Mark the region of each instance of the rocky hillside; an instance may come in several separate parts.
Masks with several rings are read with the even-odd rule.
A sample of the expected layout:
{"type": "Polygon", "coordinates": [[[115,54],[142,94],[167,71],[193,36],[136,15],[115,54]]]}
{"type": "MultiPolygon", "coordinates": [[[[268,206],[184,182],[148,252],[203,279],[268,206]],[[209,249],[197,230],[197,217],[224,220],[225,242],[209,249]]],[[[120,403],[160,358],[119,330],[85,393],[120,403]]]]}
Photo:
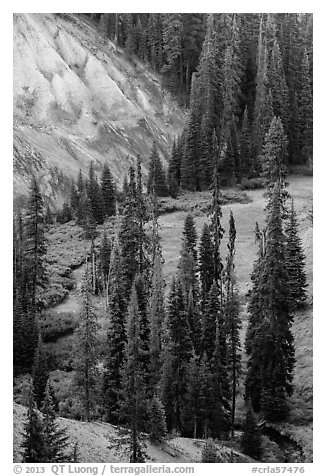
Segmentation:
{"type": "Polygon", "coordinates": [[[103,163],[107,161],[118,184],[122,183],[124,175],[138,154],[142,156],[145,172],[152,142],[156,140],[163,158],[167,158],[174,136],[179,133],[184,123],[185,115],[161,88],[159,78],[149,72],[144,65],[134,59],[127,59],[121,50],[101,34],[88,19],[71,14],[14,14],[14,196],[24,195],[31,171],[37,172],[40,177],[43,191],[53,200],[63,195],[67,184],[66,178],[77,177],[80,168],[86,172],[91,160],[95,161],[95,169],[100,170],[103,163]]]}

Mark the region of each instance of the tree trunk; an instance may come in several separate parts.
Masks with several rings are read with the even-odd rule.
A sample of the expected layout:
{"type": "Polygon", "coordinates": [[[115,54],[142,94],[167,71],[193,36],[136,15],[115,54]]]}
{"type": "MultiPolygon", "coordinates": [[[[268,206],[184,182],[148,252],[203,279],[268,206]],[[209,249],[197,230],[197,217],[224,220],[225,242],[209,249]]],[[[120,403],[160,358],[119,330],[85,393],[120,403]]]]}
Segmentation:
{"type": "Polygon", "coordinates": [[[117,46],[118,43],[118,33],[119,17],[117,12],[115,15],[115,30],[114,41],[117,46]]]}
{"type": "Polygon", "coordinates": [[[232,363],[232,401],[231,420],[231,437],[234,438],[234,431],[235,415],[236,395],[236,355],[234,345],[232,350],[233,352],[232,358],[233,362],[232,363]]]}
{"type": "Polygon", "coordinates": [[[194,439],[197,439],[197,417],[195,414],[194,421],[194,439]]]}

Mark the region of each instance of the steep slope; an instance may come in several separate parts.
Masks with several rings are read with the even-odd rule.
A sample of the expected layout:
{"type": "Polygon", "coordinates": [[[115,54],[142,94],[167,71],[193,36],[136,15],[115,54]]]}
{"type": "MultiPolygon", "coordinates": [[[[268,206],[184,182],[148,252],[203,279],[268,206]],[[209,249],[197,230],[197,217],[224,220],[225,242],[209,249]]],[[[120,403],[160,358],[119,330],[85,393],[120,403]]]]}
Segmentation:
{"type": "MultiPolygon", "coordinates": [[[[67,428],[70,437],[71,451],[74,444],[78,442],[79,461],[85,463],[94,462],[98,463],[107,462],[115,463],[120,462],[129,462],[129,450],[126,444],[116,445],[121,438],[118,428],[107,423],[97,422],[92,422],[88,423],[64,418],[60,418],[59,421],[62,426],[67,428]]],[[[156,445],[146,442],[146,446],[147,462],[169,463],[193,463],[201,461],[201,455],[204,441],[177,437],[160,444],[156,445]]],[[[13,458],[14,462],[20,462],[22,459],[21,453],[22,433],[24,429],[24,423],[26,420],[26,407],[14,403],[13,410],[14,419],[13,422],[13,458]]],[[[216,447],[222,463],[230,461],[231,455],[231,449],[220,444],[216,447]]],[[[235,450],[233,452],[233,458],[235,462],[252,462],[251,458],[235,450]]]]}
{"type": "Polygon", "coordinates": [[[77,177],[79,169],[86,171],[91,160],[95,160],[95,170],[101,168],[101,164],[108,160],[116,181],[121,184],[125,174],[138,153],[142,156],[145,172],[152,142],[155,138],[164,159],[172,144],[173,138],[181,129],[184,123],[184,114],[161,88],[159,79],[152,74],[137,60],[127,60],[122,51],[100,33],[90,21],[85,18],[71,14],[14,14],[14,191],[16,196],[25,192],[31,170],[39,174],[44,192],[53,199],[65,190],[66,177],[77,177]]]}

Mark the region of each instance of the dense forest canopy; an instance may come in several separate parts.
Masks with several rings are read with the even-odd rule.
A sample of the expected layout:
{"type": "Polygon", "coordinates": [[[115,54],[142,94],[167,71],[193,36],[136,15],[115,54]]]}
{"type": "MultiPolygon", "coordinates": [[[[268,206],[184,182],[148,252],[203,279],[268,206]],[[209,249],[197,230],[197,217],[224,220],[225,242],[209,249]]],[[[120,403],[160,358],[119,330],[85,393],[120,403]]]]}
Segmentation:
{"type": "Polygon", "coordinates": [[[312,42],[313,29],[312,14],[281,13],[277,14],[111,14],[102,13],[90,15],[105,35],[122,47],[129,56],[135,55],[150,65],[154,71],[162,74],[162,84],[173,93],[181,103],[189,108],[189,117],[183,134],[177,138],[175,155],[171,157],[171,178],[184,189],[201,190],[211,186],[212,157],[218,153],[223,183],[233,184],[244,179],[258,176],[261,171],[260,155],[264,138],[269,128],[273,116],[281,118],[288,142],[286,153],[286,164],[312,163],[312,73],[313,69],[312,42]]]}

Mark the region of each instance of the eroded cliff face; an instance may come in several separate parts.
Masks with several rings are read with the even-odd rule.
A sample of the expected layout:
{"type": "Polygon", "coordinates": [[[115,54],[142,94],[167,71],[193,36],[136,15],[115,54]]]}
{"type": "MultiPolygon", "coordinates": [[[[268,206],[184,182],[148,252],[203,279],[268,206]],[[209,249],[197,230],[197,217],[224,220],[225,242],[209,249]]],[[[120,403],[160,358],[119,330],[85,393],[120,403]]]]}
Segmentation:
{"type": "Polygon", "coordinates": [[[60,201],[65,192],[68,178],[77,177],[80,168],[86,172],[91,161],[95,161],[95,170],[100,171],[104,162],[108,162],[117,183],[121,184],[130,165],[134,163],[137,153],[141,156],[145,173],[153,140],[157,142],[163,158],[167,158],[174,138],[182,129],[186,116],[162,89],[158,78],[152,74],[138,61],[126,59],[122,51],[100,33],[89,20],[70,14],[14,14],[14,192],[16,196],[25,193],[32,170],[39,175],[43,191],[50,199],[60,201]]]}

